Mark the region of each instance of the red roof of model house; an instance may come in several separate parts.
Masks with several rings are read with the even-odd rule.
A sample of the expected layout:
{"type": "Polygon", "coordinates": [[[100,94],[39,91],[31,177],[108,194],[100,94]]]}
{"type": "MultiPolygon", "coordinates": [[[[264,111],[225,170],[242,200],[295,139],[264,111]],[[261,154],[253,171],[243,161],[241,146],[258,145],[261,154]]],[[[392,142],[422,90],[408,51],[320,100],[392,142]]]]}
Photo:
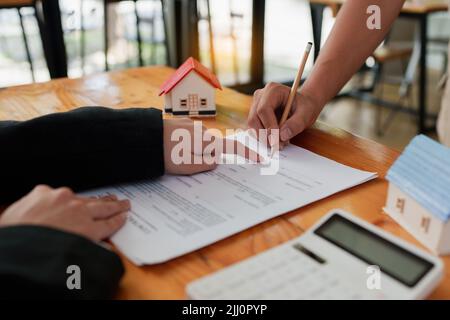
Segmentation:
{"type": "Polygon", "coordinates": [[[209,83],[214,87],[218,89],[222,89],[220,84],[218,80],[214,74],[207,68],[195,59],[191,57],[182,65],[176,71],[161,87],[161,91],[159,95],[167,94],[182,80],[193,70],[205,80],[209,83]]]}

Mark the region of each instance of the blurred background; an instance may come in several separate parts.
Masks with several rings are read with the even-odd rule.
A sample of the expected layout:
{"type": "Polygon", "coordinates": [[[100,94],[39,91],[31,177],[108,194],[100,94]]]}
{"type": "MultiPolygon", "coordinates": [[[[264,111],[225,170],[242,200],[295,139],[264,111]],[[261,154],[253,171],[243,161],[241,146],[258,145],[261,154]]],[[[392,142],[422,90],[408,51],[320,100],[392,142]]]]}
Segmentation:
{"type": "MultiPolygon", "coordinates": [[[[299,61],[307,41],[323,44],[333,25],[342,1],[324,0],[140,0],[130,1],[108,0],[0,0],[0,88],[43,81],[64,76],[75,78],[99,72],[135,67],[157,65],[179,66],[187,57],[194,56],[216,73],[222,84],[248,94],[272,80],[290,85],[295,75],[299,61]]],[[[423,132],[435,138],[435,119],[440,106],[439,84],[447,68],[448,42],[450,35],[450,21],[447,9],[448,0],[416,0],[408,2],[386,41],[366,63],[338,97],[325,108],[319,120],[401,150],[416,133],[423,132]]],[[[311,57],[305,77],[314,65],[311,57]]]]}

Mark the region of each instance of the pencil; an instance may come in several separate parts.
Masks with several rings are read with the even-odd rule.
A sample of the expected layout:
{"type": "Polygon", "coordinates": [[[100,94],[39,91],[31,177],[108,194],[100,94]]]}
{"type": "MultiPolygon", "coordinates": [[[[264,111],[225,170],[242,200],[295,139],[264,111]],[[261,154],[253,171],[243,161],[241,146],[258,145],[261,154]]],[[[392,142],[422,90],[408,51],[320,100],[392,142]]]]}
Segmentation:
{"type": "Polygon", "coordinates": [[[286,105],[280,121],[279,125],[280,129],[281,127],[286,121],[291,111],[293,103],[299,87],[308,58],[312,47],[312,43],[308,42],[297,74],[294,82],[291,88],[287,103],[286,105]]]}
{"type": "MultiPolygon", "coordinates": [[[[281,119],[279,123],[279,128],[281,128],[288,118],[292,108],[293,103],[300,85],[304,70],[312,47],[312,42],[308,42],[301,62],[299,68],[297,75],[291,88],[287,103],[286,104],[281,119]]],[[[272,146],[271,155],[273,156],[274,152],[274,148],[272,146]]]]}

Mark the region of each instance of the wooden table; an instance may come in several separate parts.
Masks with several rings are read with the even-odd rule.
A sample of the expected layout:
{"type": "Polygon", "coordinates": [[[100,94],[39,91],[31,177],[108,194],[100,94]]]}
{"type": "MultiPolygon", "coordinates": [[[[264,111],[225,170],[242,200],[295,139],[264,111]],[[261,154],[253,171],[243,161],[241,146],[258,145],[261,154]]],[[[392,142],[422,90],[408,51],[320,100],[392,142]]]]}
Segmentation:
{"type": "MultiPolygon", "coordinates": [[[[379,178],[263,223],[207,247],[160,265],[136,267],[124,258],[126,273],[121,283],[118,298],[125,299],[185,299],[185,286],[193,280],[263,251],[300,235],[331,209],[342,208],[407,240],[416,244],[415,240],[387,216],[383,214],[381,209],[385,201],[387,186],[385,179],[379,178]]],[[[158,94],[160,85],[173,70],[165,67],[154,67],[104,73],[74,80],[62,79],[40,84],[27,85],[0,90],[0,120],[12,119],[23,120],[50,113],[66,111],[80,106],[101,105],[119,108],[139,106],[144,107],[151,106],[162,108],[163,100],[158,94]]],[[[384,146],[318,122],[314,127],[294,139],[293,143],[336,161],[359,169],[377,172],[382,178],[399,153],[384,146]]],[[[251,97],[243,95],[229,89],[217,93],[218,115],[216,119],[206,120],[206,126],[221,128],[244,128],[251,97]]],[[[450,257],[444,258],[446,265],[446,276],[437,290],[432,294],[431,298],[450,298],[450,257]]]]}
{"type": "MultiPolygon", "coordinates": [[[[415,19],[418,23],[418,27],[416,34],[413,57],[417,57],[416,61],[411,61],[415,71],[417,64],[419,69],[418,85],[419,83],[418,98],[417,126],[419,134],[427,131],[434,130],[436,126],[427,127],[426,121],[429,117],[435,119],[435,116],[427,114],[427,62],[428,32],[428,19],[429,15],[437,12],[443,12],[448,10],[449,0],[422,0],[424,1],[405,2],[400,14],[401,17],[415,19]]],[[[326,7],[330,7],[335,17],[339,10],[347,0],[309,0],[310,4],[314,44],[314,59],[316,59],[319,53],[322,35],[322,30],[323,12],[326,7]]],[[[355,92],[354,97],[369,101],[373,103],[381,105],[398,110],[408,112],[412,111],[399,105],[380,100],[374,101],[373,97],[368,97],[366,93],[355,92]]],[[[412,81],[415,74],[410,75],[412,81]]]]}
{"type": "Polygon", "coordinates": [[[20,7],[33,6],[34,4],[34,0],[0,0],[0,8],[15,8],[20,7]]]}

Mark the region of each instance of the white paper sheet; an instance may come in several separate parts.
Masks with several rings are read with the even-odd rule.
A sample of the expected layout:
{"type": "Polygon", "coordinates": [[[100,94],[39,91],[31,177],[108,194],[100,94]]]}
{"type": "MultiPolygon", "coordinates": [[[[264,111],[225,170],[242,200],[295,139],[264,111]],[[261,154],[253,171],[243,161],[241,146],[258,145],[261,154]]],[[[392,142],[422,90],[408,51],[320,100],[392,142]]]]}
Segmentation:
{"type": "MultiPolygon", "coordinates": [[[[192,176],[164,176],[156,180],[116,186],[92,191],[86,195],[99,195],[114,194],[121,198],[131,199],[132,208],[130,215],[124,227],[112,237],[112,242],[131,260],[137,265],[161,263],[203,247],[267,220],[324,198],[341,191],[375,178],[377,174],[354,169],[317,155],[304,149],[290,145],[279,153],[280,169],[277,175],[261,175],[260,165],[251,164],[239,165],[220,165],[216,170],[192,176]]],[[[238,134],[235,138],[243,142],[245,134],[238,134]]],[[[253,141],[250,146],[255,146],[253,141]]]]}

